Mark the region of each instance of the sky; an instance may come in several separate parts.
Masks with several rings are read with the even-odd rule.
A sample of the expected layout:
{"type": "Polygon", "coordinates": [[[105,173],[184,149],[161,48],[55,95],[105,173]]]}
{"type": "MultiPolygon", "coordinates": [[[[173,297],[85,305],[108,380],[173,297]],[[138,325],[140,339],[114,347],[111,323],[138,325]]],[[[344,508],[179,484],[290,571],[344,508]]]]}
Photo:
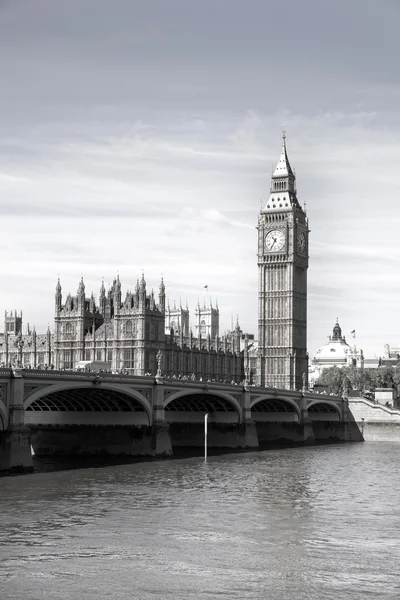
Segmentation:
{"type": "Polygon", "coordinates": [[[257,332],[257,220],[261,201],[268,199],[271,171],[280,156],[282,125],[286,126],[288,155],[296,171],[299,202],[306,203],[310,229],[310,264],[308,274],[308,347],[311,358],[327,340],[337,318],[350,342],[350,330],[356,329],[356,344],[367,355],[382,355],[384,343],[400,347],[399,304],[400,280],[400,142],[399,0],[285,0],[148,0],[0,0],[0,255],[0,310],[22,309],[25,321],[41,332],[53,326],[55,286],[59,275],[64,294],[75,294],[82,275],[88,292],[98,294],[103,277],[106,287],[119,273],[124,294],[144,272],[147,286],[157,291],[162,274],[170,303],[187,301],[193,314],[197,300],[219,302],[221,331],[230,328],[232,317],[247,332],[257,332]]]}

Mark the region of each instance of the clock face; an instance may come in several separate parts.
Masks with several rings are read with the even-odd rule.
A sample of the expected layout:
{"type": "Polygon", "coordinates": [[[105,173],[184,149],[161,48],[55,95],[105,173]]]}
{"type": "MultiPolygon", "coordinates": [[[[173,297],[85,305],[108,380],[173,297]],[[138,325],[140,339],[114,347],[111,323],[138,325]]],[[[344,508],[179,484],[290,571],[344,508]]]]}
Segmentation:
{"type": "Polygon", "coordinates": [[[281,230],[272,230],[267,233],[265,237],[265,245],[266,251],[271,252],[279,252],[284,248],[285,244],[285,233],[281,230]]]}
{"type": "Polygon", "coordinates": [[[304,232],[299,232],[297,236],[297,249],[300,254],[305,254],[306,252],[306,237],[304,232]]]}

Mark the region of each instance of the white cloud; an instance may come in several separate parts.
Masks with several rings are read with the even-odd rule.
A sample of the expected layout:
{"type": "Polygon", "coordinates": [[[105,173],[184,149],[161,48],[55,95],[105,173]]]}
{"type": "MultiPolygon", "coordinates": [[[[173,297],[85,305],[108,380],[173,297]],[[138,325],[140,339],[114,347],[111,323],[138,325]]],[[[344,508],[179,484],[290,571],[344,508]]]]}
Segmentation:
{"type": "MultiPolygon", "coordinates": [[[[54,286],[59,273],[65,291],[75,292],[82,273],[89,290],[98,291],[103,275],[109,283],[118,270],[124,287],[133,287],[143,268],[150,287],[156,288],[163,272],[169,298],[187,298],[193,309],[207,282],[212,297],[218,296],[223,328],[230,326],[231,314],[238,314],[244,328],[257,332],[256,224],[261,199],[269,195],[269,175],[279,156],[281,124],[287,123],[289,157],[296,168],[300,202],[306,201],[310,224],[309,348],[311,356],[329,333],[337,317],[357,330],[365,349],[379,350],[385,342],[400,344],[396,300],[399,251],[398,240],[400,179],[397,172],[400,159],[397,67],[395,54],[376,48],[373,52],[359,39],[366,56],[348,53],[357,32],[342,31],[341,46],[326,33],[326,40],[314,47],[312,38],[297,35],[303,28],[287,23],[291,33],[276,60],[275,46],[282,41],[278,30],[265,37],[257,36],[266,4],[256,1],[254,13],[244,12],[237,2],[228,16],[215,7],[214,21],[208,24],[208,42],[199,36],[188,12],[161,11],[157,17],[144,10],[139,20],[127,2],[122,19],[114,2],[112,11],[101,0],[94,22],[86,11],[78,22],[72,16],[79,6],[71,1],[67,12],[48,3],[50,13],[28,11],[29,17],[9,5],[6,20],[0,23],[0,50],[5,56],[13,23],[16,39],[27,40],[0,70],[0,75],[9,82],[1,100],[3,120],[0,141],[0,201],[2,220],[0,275],[2,282],[0,309],[22,308],[28,320],[42,330],[52,318],[54,286]],[[387,70],[369,72],[377,58],[384,59],[387,70]],[[51,23],[57,34],[46,34],[44,23],[51,23]]],[[[307,0],[310,13],[294,4],[292,9],[308,32],[322,32],[318,24],[320,5],[307,0]]],[[[379,10],[363,28],[374,33],[381,14],[379,10]]],[[[360,11],[347,6],[347,22],[359,21],[360,11]]],[[[205,23],[206,12],[204,5],[196,7],[196,23],[205,23]]]]}
{"type": "MultiPolygon", "coordinates": [[[[193,307],[207,280],[213,294],[220,298],[223,327],[229,327],[231,313],[237,313],[250,330],[256,331],[256,225],[260,196],[268,194],[269,182],[268,162],[276,161],[279,154],[279,134],[275,135],[277,116],[252,113],[214,122],[207,114],[185,121],[169,122],[164,129],[141,121],[122,142],[112,123],[80,130],[85,140],[64,141],[62,133],[51,142],[44,134],[40,147],[41,163],[36,162],[36,146],[31,142],[32,157],[29,161],[29,145],[23,140],[24,161],[16,160],[0,178],[4,228],[1,246],[9,258],[0,265],[2,279],[13,278],[2,297],[4,308],[20,305],[41,328],[51,318],[53,286],[59,272],[65,290],[73,292],[82,273],[89,289],[98,290],[103,275],[109,282],[118,270],[124,285],[132,288],[143,267],[150,286],[157,287],[160,274],[164,273],[169,297],[186,295],[193,307]],[[39,276],[37,286],[30,283],[28,310],[21,295],[24,286],[17,281],[32,280],[39,276]],[[41,308],[45,287],[48,297],[46,315],[41,308]]],[[[335,316],[339,309],[347,315],[351,307],[367,303],[372,311],[391,285],[400,255],[395,238],[387,239],[386,228],[393,228],[392,216],[396,208],[396,198],[389,196],[376,207],[374,184],[367,185],[369,179],[365,164],[370,152],[385,159],[380,166],[381,174],[395,170],[400,152],[395,146],[387,153],[388,137],[371,129],[371,115],[319,115],[315,122],[313,117],[285,115],[289,132],[288,143],[291,160],[297,164],[300,198],[307,197],[311,229],[310,290],[316,281],[335,290],[335,294],[309,296],[309,332],[311,344],[317,346],[327,332],[312,326],[320,310],[326,311],[327,302],[335,316]],[[354,221],[348,190],[353,193],[354,177],[363,182],[364,199],[361,206],[356,199],[359,217],[354,221]],[[349,127],[346,137],[339,135],[344,119],[349,127]],[[371,264],[376,292],[371,296],[371,264]],[[332,188],[324,186],[324,178],[333,181],[332,188]]],[[[388,323],[382,334],[382,345],[390,331],[389,319],[394,317],[395,307],[388,306],[388,323]]],[[[367,329],[367,323],[360,323],[359,330],[367,329]]]]}

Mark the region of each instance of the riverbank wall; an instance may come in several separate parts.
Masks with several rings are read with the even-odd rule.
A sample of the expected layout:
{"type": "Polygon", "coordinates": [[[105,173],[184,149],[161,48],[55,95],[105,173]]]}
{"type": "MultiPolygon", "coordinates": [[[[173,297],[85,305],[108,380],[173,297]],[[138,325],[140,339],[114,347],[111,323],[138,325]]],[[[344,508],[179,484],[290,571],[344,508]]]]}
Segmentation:
{"type": "Polygon", "coordinates": [[[349,411],[364,441],[373,442],[400,442],[400,410],[361,398],[349,398],[349,411]]]}

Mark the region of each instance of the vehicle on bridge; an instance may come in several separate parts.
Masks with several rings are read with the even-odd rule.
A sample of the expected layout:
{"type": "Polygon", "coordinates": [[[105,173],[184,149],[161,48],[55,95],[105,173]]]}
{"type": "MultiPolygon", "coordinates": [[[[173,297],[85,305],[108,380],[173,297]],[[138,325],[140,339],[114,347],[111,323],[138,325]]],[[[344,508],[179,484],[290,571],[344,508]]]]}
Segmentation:
{"type": "Polygon", "coordinates": [[[75,371],[88,371],[92,372],[107,371],[111,371],[111,361],[79,361],[76,366],[75,371]]]}

